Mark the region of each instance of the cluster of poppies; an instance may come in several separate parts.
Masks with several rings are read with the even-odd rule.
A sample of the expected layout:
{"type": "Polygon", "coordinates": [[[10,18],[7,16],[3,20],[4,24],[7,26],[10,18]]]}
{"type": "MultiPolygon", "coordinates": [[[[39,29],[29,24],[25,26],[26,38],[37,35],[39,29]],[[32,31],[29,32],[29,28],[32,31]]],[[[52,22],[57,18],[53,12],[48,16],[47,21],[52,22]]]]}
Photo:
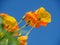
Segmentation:
{"type": "MultiPolygon", "coordinates": [[[[2,22],[5,32],[13,36],[17,36],[17,38],[20,43],[19,45],[27,45],[28,34],[31,32],[32,28],[27,32],[27,35],[22,35],[21,32],[18,31],[22,30],[22,27],[20,29],[18,25],[19,24],[24,20],[26,23],[27,24],[23,26],[24,29],[26,26],[32,26],[34,28],[39,28],[41,26],[47,26],[47,24],[51,22],[51,14],[48,12],[42,7],[40,7],[40,8],[33,12],[31,11],[26,13],[19,22],[20,23],[17,22],[15,18],[7,14],[3,13],[0,14],[0,18],[1,17],[3,21],[2,22]],[[19,33],[18,34],[18,32],[19,32],[19,33]]],[[[4,33],[0,33],[0,38],[2,36],[2,39],[5,37],[3,36],[2,35],[4,33]]],[[[1,24],[0,23],[0,25],[1,25],[1,24]]],[[[9,37],[9,39],[10,39],[10,38],[9,37]]]]}

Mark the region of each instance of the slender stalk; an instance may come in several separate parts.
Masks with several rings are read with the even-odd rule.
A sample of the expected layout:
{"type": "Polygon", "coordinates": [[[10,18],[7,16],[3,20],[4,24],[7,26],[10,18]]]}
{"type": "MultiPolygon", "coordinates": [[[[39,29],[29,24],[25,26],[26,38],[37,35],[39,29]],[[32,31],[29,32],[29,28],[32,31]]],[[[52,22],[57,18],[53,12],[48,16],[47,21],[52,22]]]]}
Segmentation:
{"type": "Polygon", "coordinates": [[[22,24],[22,22],[25,18],[25,16],[21,17],[23,18],[18,22],[18,26],[21,22],[22,24]]]}
{"type": "Polygon", "coordinates": [[[22,33],[22,29],[26,27],[26,24],[24,25],[18,29],[19,35],[23,34],[22,33]]]}
{"type": "Polygon", "coordinates": [[[35,27],[32,27],[26,34],[27,37],[33,29],[35,27]]]}

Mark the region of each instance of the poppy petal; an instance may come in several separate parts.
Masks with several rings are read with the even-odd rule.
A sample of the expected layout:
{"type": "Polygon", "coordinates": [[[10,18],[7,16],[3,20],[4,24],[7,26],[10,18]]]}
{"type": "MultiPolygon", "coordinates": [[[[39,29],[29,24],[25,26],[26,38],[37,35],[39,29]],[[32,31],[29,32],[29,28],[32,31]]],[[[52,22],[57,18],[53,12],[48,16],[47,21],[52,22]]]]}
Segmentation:
{"type": "Polygon", "coordinates": [[[47,26],[48,23],[46,22],[40,21],[36,24],[36,28],[39,28],[41,26],[47,26]]]}
{"type": "Polygon", "coordinates": [[[40,8],[34,12],[36,17],[37,17],[37,19],[41,18],[42,21],[47,22],[51,22],[51,14],[48,12],[42,7],[40,8]]]}

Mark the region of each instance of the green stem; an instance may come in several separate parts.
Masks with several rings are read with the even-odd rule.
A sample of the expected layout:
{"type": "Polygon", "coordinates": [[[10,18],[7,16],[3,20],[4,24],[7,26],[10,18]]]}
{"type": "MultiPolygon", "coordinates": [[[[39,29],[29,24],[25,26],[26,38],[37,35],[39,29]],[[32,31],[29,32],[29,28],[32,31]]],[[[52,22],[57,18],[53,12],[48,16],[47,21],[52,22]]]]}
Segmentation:
{"type": "Polygon", "coordinates": [[[33,29],[35,27],[32,27],[26,34],[27,37],[33,29]]]}
{"type": "Polygon", "coordinates": [[[18,26],[21,22],[22,24],[22,22],[25,18],[25,16],[21,17],[23,18],[18,22],[18,26]]]}
{"type": "Polygon", "coordinates": [[[19,31],[19,36],[22,32],[22,29],[26,27],[26,24],[24,25],[20,28],[18,29],[19,31]]]}

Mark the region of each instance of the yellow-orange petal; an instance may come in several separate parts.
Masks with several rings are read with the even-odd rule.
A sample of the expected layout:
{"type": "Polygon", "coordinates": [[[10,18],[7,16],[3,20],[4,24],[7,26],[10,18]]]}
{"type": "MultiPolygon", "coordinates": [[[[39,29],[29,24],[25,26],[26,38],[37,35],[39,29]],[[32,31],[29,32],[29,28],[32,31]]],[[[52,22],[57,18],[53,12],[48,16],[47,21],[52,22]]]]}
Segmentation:
{"type": "Polygon", "coordinates": [[[17,25],[12,28],[12,32],[14,32],[14,31],[19,29],[18,25],[17,25]]]}
{"type": "Polygon", "coordinates": [[[46,12],[45,8],[41,7],[34,12],[36,15],[35,14],[36,18],[38,16],[40,12],[46,12]]]}
{"type": "Polygon", "coordinates": [[[23,40],[27,40],[28,38],[28,36],[22,36],[18,37],[18,40],[23,41],[23,40]]]}
{"type": "Polygon", "coordinates": [[[47,22],[51,22],[51,14],[45,10],[46,9],[42,7],[38,9],[34,12],[35,14],[35,18],[36,16],[38,20],[40,18],[42,21],[47,22]]]}
{"type": "Polygon", "coordinates": [[[45,22],[51,22],[51,14],[49,12],[45,12],[44,14],[45,16],[40,15],[42,16],[41,20],[45,22]]]}
{"type": "Polygon", "coordinates": [[[40,21],[42,27],[43,26],[47,26],[48,24],[48,22],[46,22],[40,21]]]}
{"type": "Polygon", "coordinates": [[[5,16],[6,18],[8,14],[2,13],[1,12],[1,16],[5,18],[5,16]]]}
{"type": "Polygon", "coordinates": [[[36,25],[36,28],[39,28],[41,26],[47,26],[48,22],[39,21],[36,25]]]}

